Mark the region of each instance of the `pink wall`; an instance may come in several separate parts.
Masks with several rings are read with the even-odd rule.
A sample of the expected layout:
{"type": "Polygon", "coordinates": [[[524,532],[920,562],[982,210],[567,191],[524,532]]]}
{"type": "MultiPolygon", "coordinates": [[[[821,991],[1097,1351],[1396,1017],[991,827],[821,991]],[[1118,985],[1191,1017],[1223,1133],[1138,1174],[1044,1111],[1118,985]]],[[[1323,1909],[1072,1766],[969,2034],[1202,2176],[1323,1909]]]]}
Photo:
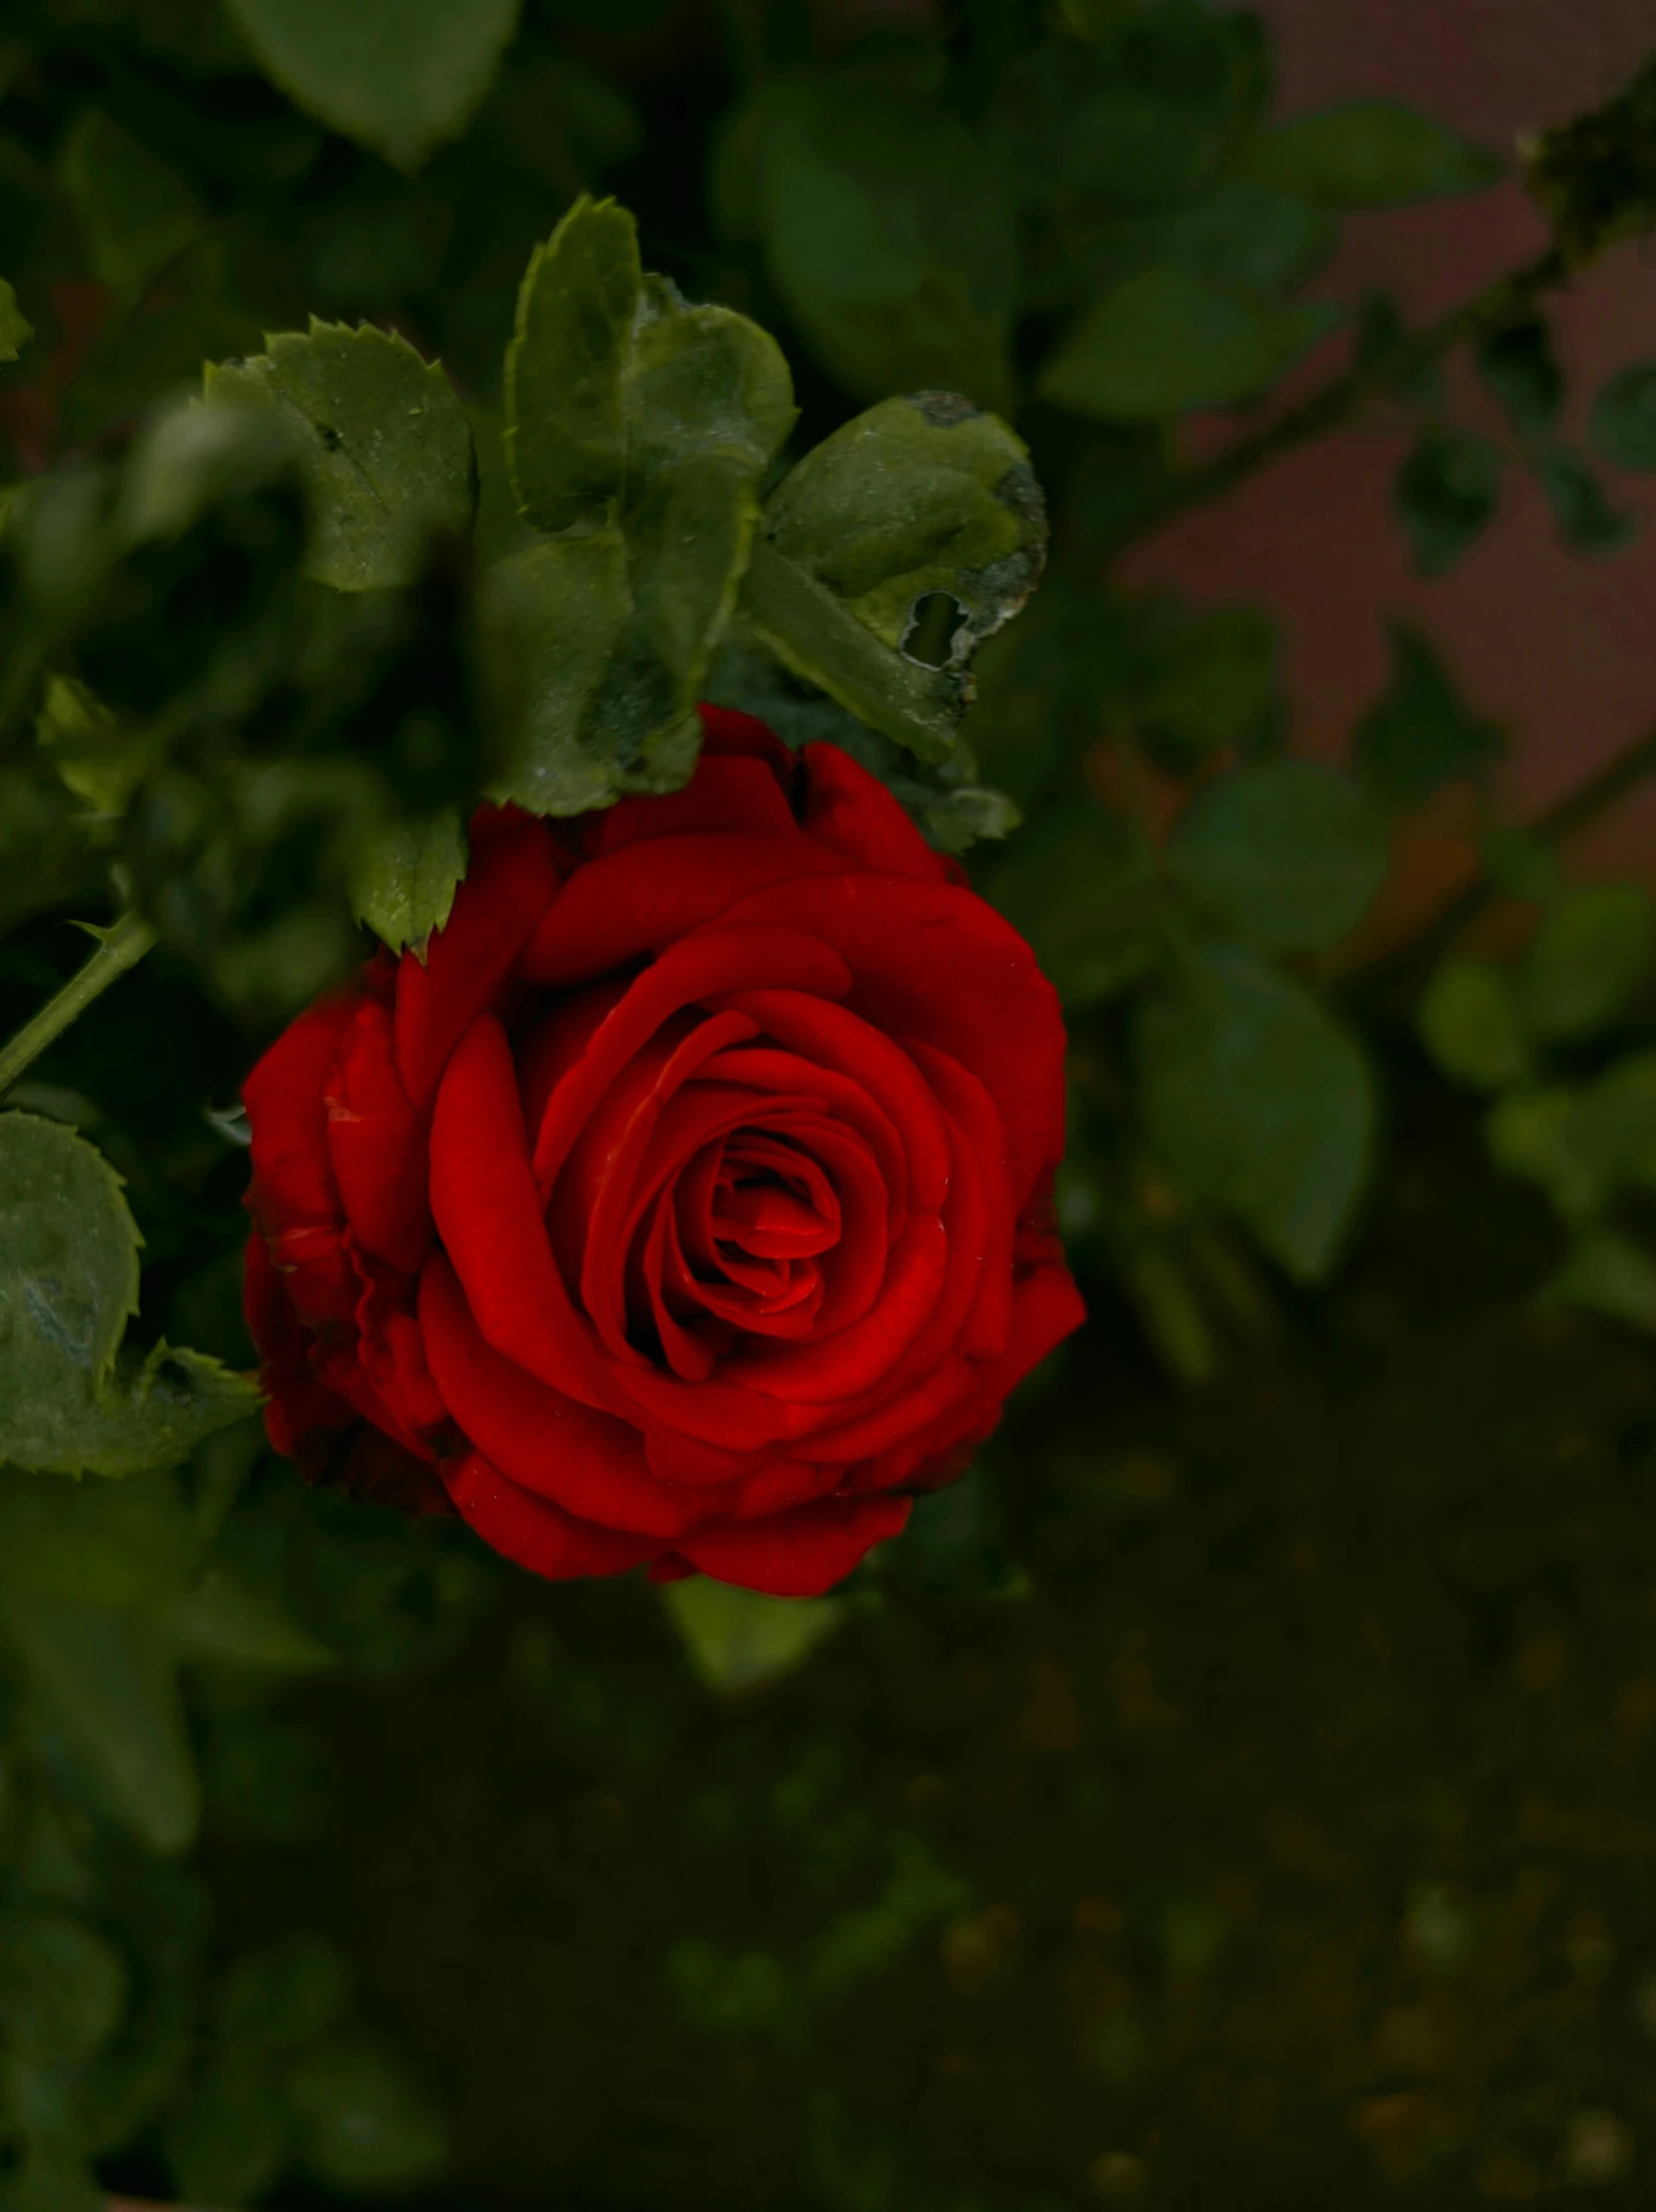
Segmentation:
{"type": "MultiPolygon", "coordinates": [[[[1265,596],[1284,621],[1297,724],[1307,750],[1336,754],[1385,674],[1384,621],[1393,610],[1418,615],[1444,643],[1474,701],[1507,720],[1516,740],[1508,788],[1516,806],[1531,812],[1656,722],[1656,481],[1613,480],[1613,495],[1643,515],[1646,535],[1625,553],[1590,562],[1557,547],[1540,493],[1515,476],[1496,524],[1450,576],[1428,584],[1412,578],[1389,507],[1391,478],[1408,440],[1380,427],[1335,436],[1280,464],[1221,506],[1191,517],[1133,557],[1134,579],[1174,582],[1202,596],[1265,596]]],[[[1407,98],[1497,146],[1600,100],[1656,45],[1652,0],[1261,0],[1278,35],[1286,111],[1370,93],[1407,98]]],[[[1516,184],[1477,200],[1355,218],[1339,259],[1318,288],[1347,299],[1384,284],[1415,314],[1433,314],[1534,249],[1544,233],[1516,184]]],[[[1597,380],[1632,357],[1656,354],[1656,257],[1631,246],[1606,260],[1561,301],[1556,326],[1572,382],[1575,425],[1597,380]]],[[[1582,843],[1579,860],[1656,873],[1656,788],[1582,843]]],[[[1417,874],[1452,867],[1455,853],[1443,845],[1419,852],[1417,874]]],[[[1467,379],[1467,407],[1483,404],[1467,379]]]]}

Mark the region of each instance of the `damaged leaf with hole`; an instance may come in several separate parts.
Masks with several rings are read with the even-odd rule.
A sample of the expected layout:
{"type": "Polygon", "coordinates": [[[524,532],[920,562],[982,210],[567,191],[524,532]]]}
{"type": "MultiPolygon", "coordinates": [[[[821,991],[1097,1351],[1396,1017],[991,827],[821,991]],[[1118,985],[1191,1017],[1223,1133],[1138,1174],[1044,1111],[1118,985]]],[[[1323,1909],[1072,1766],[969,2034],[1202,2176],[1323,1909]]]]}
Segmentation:
{"type": "Polygon", "coordinates": [[[883,402],[857,418],[804,458],[766,503],[741,603],[746,622],[789,667],[819,685],[861,720],[928,761],[948,759],[974,688],[968,667],[977,645],[1017,613],[1038,581],[1045,555],[1046,511],[1025,447],[1007,425],[956,394],[920,393],[883,402]]]}

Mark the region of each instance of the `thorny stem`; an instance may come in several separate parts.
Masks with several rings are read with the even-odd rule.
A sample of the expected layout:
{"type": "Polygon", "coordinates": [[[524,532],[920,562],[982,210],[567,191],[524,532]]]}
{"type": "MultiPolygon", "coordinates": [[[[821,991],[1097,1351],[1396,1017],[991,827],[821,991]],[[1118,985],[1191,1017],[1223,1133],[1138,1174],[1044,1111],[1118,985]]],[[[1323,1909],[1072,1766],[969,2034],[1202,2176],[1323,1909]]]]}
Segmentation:
{"type": "Polygon", "coordinates": [[[135,913],[126,914],[102,936],[96,950],[81,968],[0,1051],[0,1098],[5,1094],[31,1064],[111,983],[141,960],[156,942],[154,929],[135,913]]]}

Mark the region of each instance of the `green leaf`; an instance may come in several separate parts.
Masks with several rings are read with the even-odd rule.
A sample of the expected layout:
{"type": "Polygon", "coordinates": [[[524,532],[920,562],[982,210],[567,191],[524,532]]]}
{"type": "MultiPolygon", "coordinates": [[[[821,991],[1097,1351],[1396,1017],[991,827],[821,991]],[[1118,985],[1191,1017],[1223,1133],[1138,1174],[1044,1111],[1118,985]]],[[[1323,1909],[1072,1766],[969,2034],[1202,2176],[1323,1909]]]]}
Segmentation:
{"type": "Polygon", "coordinates": [[[622,792],[673,789],[688,779],[699,748],[700,729],[665,670],[626,648],[632,616],[626,546],[619,528],[541,541],[497,565],[488,576],[483,609],[492,634],[505,718],[515,734],[510,769],[492,788],[492,796],[540,814],[571,815],[606,806],[622,792]]]}
{"type": "Polygon", "coordinates": [[[1052,404],[1111,421],[1159,421],[1193,410],[1226,406],[1252,398],[1271,387],[1340,317],[1327,303],[1273,303],[1254,298],[1176,262],[1143,271],[1100,297],[1042,372],[1039,391],[1052,404]]]}
{"type": "Polygon", "coordinates": [[[122,1193],[122,1182],[95,1148],[60,1124],[11,1111],[0,1116],[0,1456],[28,1460],[13,1444],[18,1432],[51,1428],[54,1399],[67,1371],[83,1376],[88,1393],[107,1381],[129,1317],[138,1307],[140,1237],[122,1193]]]}
{"type": "Polygon", "coordinates": [[[1580,1094],[1561,1087],[1516,1091],[1496,1102],[1484,1128],[1492,1160],[1503,1170],[1539,1184],[1566,1222],[1582,1222],[1598,1212],[1608,1197],[1614,1178],[1614,1165],[1595,1142],[1589,1118],[1583,1114],[1580,1094]]]}
{"type": "Polygon", "coordinates": [[[8,2178],[3,2199],[4,2212],[108,2212],[109,2200],[77,2145],[38,2135],[27,2144],[21,2164],[14,2178],[8,2178]]]}
{"type": "Polygon", "coordinates": [[[996,154],[954,113],[904,78],[874,70],[794,79],[767,92],[749,132],[756,158],[755,208],[771,277],[815,356],[848,390],[867,399],[916,388],[962,389],[985,407],[1007,408],[1011,397],[1006,342],[1016,283],[1015,213],[996,154]]]}
{"type": "Polygon", "coordinates": [[[240,2052],[220,2052],[186,2107],[173,2116],[164,2137],[168,2165],[179,2194],[198,2204],[246,2204],[264,2196],[288,2161],[289,2121],[282,2086],[264,2065],[240,2052]]]}
{"type": "Polygon", "coordinates": [[[1497,448],[1481,437],[1455,429],[1434,428],[1423,435],[1399,470],[1395,490],[1396,511],[1409,543],[1416,572],[1427,577],[1443,574],[1466,553],[1493,517],[1499,498],[1503,462],[1497,448]]]}
{"type": "Polygon", "coordinates": [[[1331,1268],[1370,1168],[1377,1109],[1369,1070],[1353,1039],[1309,992],[1241,949],[1214,945],[1200,949],[1181,983],[1146,1003],[1137,1025],[1135,1049],[1146,1127],[1152,1143],[1187,1190],[1239,1215],[1270,1254],[1301,1281],[1317,1281],[1331,1268]]]}
{"type": "Polygon", "coordinates": [[[686,307],[663,280],[640,273],[632,219],[612,203],[581,200],[532,262],[520,296],[517,335],[509,358],[507,439],[515,486],[527,519],[553,533],[496,567],[489,587],[511,724],[518,733],[513,766],[495,793],[541,812],[572,812],[607,804],[622,791],[672,788],[689,774],[700,738],[693,711],[712,649],[730,616],[758,518],[758,485],[794,421],[791,381],[778,348],[755,324],[723,307],[686,307]]]}
{"type": "Polygon", "coordinates": [[[1419,807],[1443,786],[1476,774],[1506,751],[1506,738],[1498,726],[1475,716],[1458,694],[1439,653],[1424,633],[1400,621],[1391,626],[1393,673],[1388,689],[1362,719],[1354,737],[1354,762],[1361,777],[1382,799],[1403,809],[1419,807]]]}
{"type": "Polygon", "coordinates": [[[1497,399],[1514,429],[1522,435],[1535,436],[1550,430],[1558,418],[1564,395],[1564,376],[1553,345],[1550,327],[1536,318],[1494,331],[1484,338],[1476,351],[1477,368],[1484,383],[1497,399]]]}
{"type": "Polygon", "coordinates": [[[1440,966],[1422,999],[1418,1019],[1421,1037],[1438,1064],[1449,1075],[1478,1089],[1497,1090],[1520,1080],[1528,1070],[1528,1055],[1508,977],[1482,961],[1454,960],[1440,966]]]}
{"type": "Polygon", "coordinates": [[[1093,1004],[1130,986],[1154,966],[1162,948],[1167,897],[1152,855],[1130,825],[1088,798],[1050,815],[1015,843],[1009,855],[988,880],[988,896],[1034,948],[1040,966],[1067,1005],[1093,1004]]]}
{"type": "Polygon", "coordinates": [[[212,1569],[192,1590],[175,1597],[153,1618],[187,1657],[287,1672],[311,1672],[337,1664],[335,1655],[274,1606],[244,1590],[218,1570],[212,1569]]]}
{"type": "Polygon", "coordinates": [[[382,824],[367,837],[353,864],[350,889],[353,914],[397,953],[408,947],[422,955],[431,932],[445,925],[469,860],[466,833],[458,809],[450,808],[428,817],[382,824]]]}
{"type": "Polygon", "coordinates": [[[4,1618],[22,1655],[29,1681],[117,1816],[146,1843],[161,1852],[181,1851],[194,1839],[201,1793],[169,1649],[155,1629],[135,1615],[27,1602],[10,1604],[4,1618]]]}
{"type": "Polygon", "coordinates": [[[844,1599],[793,1600],[769,1597],[697,1576],[662,1587],[661,1602],[683,1642],[691,1669],[706,1688],[722,1694],[748,1690],[792,1673],[840,1627],[849,1609],[844,1599]]]}
{"type": "Polygon", "coordinates": [[[966,668],[978,644],[1017,613],[1040,577],[1046,537],[1044,505],[1024,445],[1005,424],[952,395],[929,393],[884,402],[848,423],[805,457],[768,499],[742,597],[743,615],[771,651],[797,674],[820,686],[860,721],[930,761],[948,760],[973,687],[966,668]],[[942,592],[961,609],[944,666],[932,667],[904,653],[922,602],[942,592]]]}
{"type": "Polygon", "coordinates": [[[218,2029],[226,2044],[264,2053],[294,2050],[335,2028],[347,2009],[349,1990],[347,1973],[336,1952],[314,1937],[293,1936],[269,1948],[240,1957],[226,1973],[217,2007],[218,2029]]]}
{"type": "Polygon", "coordinates": [[[302,108],[341,133],[375,149],[400,168],[412,170],[441,142],[460,132],[487,89],[516,26],[520,0],[224,0],[230,15],[267,75],[302,108]]]}
{"type": "Polygon", "coordinates": [[[1314,205],[1337,210],[1393,205],[1484,190],[1505,175],[1505,164],[1496,155],[1465,140],[1430,118],[1396,102],[1356,101],[1291,119],[1262,134],[1238,158],[1243,175],[1296,193],[1314,205]]]}
{"type": "Polygon", "coordinates": [[[629,342],[643,284],[635,222],[618,202],[581,199],[564,218],[549,241],[535,250],[520,291],[515,336],[507,352],[505,442],[514,490],[523,516],[543,531],[558,533],[588,519],[614,520],[624,488],[627,461],[624,386],[629,342]]]}
{"type": "Polygon", "coordinates": [[[1599,1229],[1579,1238],[1561,1270],[1548,1282],[1542,1294],[1546,1302],[1588,1310],[1656,1333],[1656,1259],[1643,1247],[1621,1234],[1599,1229]]]}
{"type": "Polygon", "coordinates": [[[1556,897],[1562,885],[1558,849],[1542,834],[1517,826],[1496,824],[1485,830],[1480,840],[1480,855],[1484,873],[1491,886],[1510,898],[1532,903],[1547,903],[1556,897]]]}
{"type": "Polygon", "coordinates": [[[77,2062],[88,2058],[110,2039],[120,2023],[127,1999],[127,1976],[121,1961],[101,1936],[81,1922],[57,1911],[16,1911],[0,1914],[0,2040],[12,2055],[30,2064],[77,2062]]]}
{"type": "Polygon", "coordinates": [[[1497,1164],[1540,1185],[1566,1222],[1582,1223],[1599,1214],[1617,1193],[1627,1189],[1656,1191],[1656,1053],[1638,1053],[1616,1063],[1591,1085],[1578,1091],[1559,1086],[1521,1092],[1498,1103],[1487,1121],[1487,1139],[1497,1164]]]}
{"type": "Polygon", "coordinates": [[[199,1540],[176,1475],[170,1469],[133,1476],[125,1482],[77,1481],[8,1469],[0,1472],[0,1581],[35,1597],[76,1605],[119,1607],[159,1601],[181,1592],[197,1565],[199,1540]]]}
{"type": "Polygon", "coordinates": [[[112,1475],[179,1461],[206,1436],[256,1409],[254,1384],[202,1355],[158,1344],[148,1355],[115,1354],[127,1315],[136,1307],[138,1235],[116,1177],[94,1148],[61,1124],[14,1112],[0,1114],[0,1457],[19,1466],[112,1475]]]}
{"type": "Polygon", "coordinates": [[[0,364],[17,360],[23,347],[34,334],[33,327],[19,309],[13,288],[9,282],[0,278],[0,364]]]}
{"type": "Polygon", "coordinates": [[[1164,263],[1183,264],[1204,280],[1234,291],[1267,297],[1292,291],[1325,264],[1339,241],[1339,222],[1292,195],[1247,180],[1225,177],[1193,203],[1110,225],[1097,234],[1098,261],[1116,280],[1164,263]]]}
{"type": "Polygon", "coordinates": [[[1265,609],[1247,604],[1218,604],[1191,610],[1174,605],[1148,608],[1133,649],[1139,663],[1132,689],[1131,710],[1134,729],[1157,764],[1174,774],[1189,774],[1220,748],[1233,745],[1246,751],[1266,745],[1276,737],[1282,718],[1280,679],[1281,640],[1277,624],[1265,609]]]}
{"type": "Polygon", "coordinates": [[[205,233],[207,220],[186,178],[162,157],[100,111],[85,111],[66,137],[58,162],[64,192],[77,213],[88,240],[94,273],[130,305],[141,299],[153,283],[205,233]]]}
{"type": "Polygon", "coordinates": [[[1656,362],[1633,363],[1610,377],[1594,397],[1588,434],[1597,453],[1613,466],[1631,473],[1656,473],[1656,362]]]}
{"type": "Polygon", "coordinates": [[[328,2042],[304,2052],[290,2067],[286,2085],[302,2158],[319,2179],[342,2189],[362,2191],[410,2187],[440,2170],[447,2156],[446,2135],[441,2123],[400,2068],[378,2051],[357,2042],[328,2042]]]}
{"type": "Polygon", "coordinates": [[[1585,554],[1605,554],[1621,550],[1638,535],[1640,526],[1637,516],[1612,506],[1598,478],[1578,452],[1567,446],[1552,444],[1532,458],[1532,467],[1551,508],[1559,536],[1572,550],[1585,554]]]}
{"type": "Polygon", "coordinates": [[[1176,877],[1227,929],[1258,947],[1288,951],[1318,951],[1338,941],[1364,917],[1390,866],[1390,842],[1383,812],[1357,785],[1322,764],[1287,759],[1239,769],[1206,786],[1182,815],[1169,847],[1169,863],[1176,877]]]}
{"type": "Polygon", "coordinates": [[[1623,1011],[1648,974],[1656,917],[1650,896],[1639,884],[1605,883],[1577,887],[1563,894],[1545,913],[1517,975],[1519,1003],[1527,1032],[1543,1041],[1578,1039],[1609,1026],[1623,1011]]]}
{"type": "Polygon", "coordinates": [[[1615,1063],[1590,1086],[1582,1100],[1588,1144],[1604,1166],[1605,1179],[1617,1187],[1629,1186],[1646,1191],[1656,1190],[1656,1053],[1640,1051],[1615,1063]]]}
{"type": "MultiPolygon", "coordinates": [[[[1136,214],[1189,205],[1212,180],[1268,94],[1269,61],[1254,17],[1185,0],[1143,7],[1134,0],[1094,0],[1090,33],[1100,44],[1092,55],[1065,41],[1046,41],[1007,74],[1015,101],[1021,84],[1035,94],[1035,106],[1015,109],[1022,127],[1015,140],[1026,196],[1063,209],[1101,207],[1112,213],[1136,214]]],[[[985,12],[1007,20],[1005,6],[985,12]]]]}
{"type": "Polygon", "coordinates": [[[469,530],[476,496],[472,436],[463,411],[439,364],[427,364],[402,337],[365,325],[354,329],[312,318],[308,333],[284,333],[268,338],[266,354],[207,368],[206,396],[212,403],[273,402],[297,434],[312,527],[305,573],[342,591],[360,591],[408,584],[417,578],[429,541],[469,530]]]}

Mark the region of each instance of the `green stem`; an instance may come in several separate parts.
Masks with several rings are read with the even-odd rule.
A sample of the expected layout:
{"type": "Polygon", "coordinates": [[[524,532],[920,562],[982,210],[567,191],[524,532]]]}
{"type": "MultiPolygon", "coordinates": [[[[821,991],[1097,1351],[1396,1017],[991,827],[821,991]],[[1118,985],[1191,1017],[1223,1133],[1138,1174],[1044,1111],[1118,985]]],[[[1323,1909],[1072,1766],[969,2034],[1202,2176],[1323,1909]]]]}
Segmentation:
{"type": "Polygon", "coordinates": [[[38,1056],[119,976],[138,963],[156,942],[153,927],[136,914],[126,914],[107,931],[86,963],[4,1047],[0,1047],[0,1096],[4,1095],[38,1056]]]}
{"type": "MultiPolygon", "coordinates": [[[[1481,874],[1454,896],[1416,935],[1353,976],[1365,993],[1378,992],[1386,1001],[1406,1010],[1450,946],[1496,895],[1481,874]]],[[[1528,827],[1541,837],[1560,844],[1583,832],[1656,774],[1656,733],[1655,729],[1642,736],[1551,805],[1528,827]]]]}
{"type": "Polygon", "coordinates": [[[1524,317],[1544,293],[1560,283],[1573,271],[1555,244],[1416,333],[1402,332],[1257,431],[1237,439],[1203,463],[1176,478],[1150,511],[1134,524],[1133,538],[1149,536],[1181,514],[1220,499],[1267,466],[1330,431],[1356,420],[1369,403],[1408,386],[1464,340],[1524,317]]]}
{"type": "Polygon", "coordinates": [[[1656,730],[1640,738],[1548,808],[1533,826],[1540,834],[1557,841],[1566,840],[1592,824],[1656,772],[1656,730]]]}

